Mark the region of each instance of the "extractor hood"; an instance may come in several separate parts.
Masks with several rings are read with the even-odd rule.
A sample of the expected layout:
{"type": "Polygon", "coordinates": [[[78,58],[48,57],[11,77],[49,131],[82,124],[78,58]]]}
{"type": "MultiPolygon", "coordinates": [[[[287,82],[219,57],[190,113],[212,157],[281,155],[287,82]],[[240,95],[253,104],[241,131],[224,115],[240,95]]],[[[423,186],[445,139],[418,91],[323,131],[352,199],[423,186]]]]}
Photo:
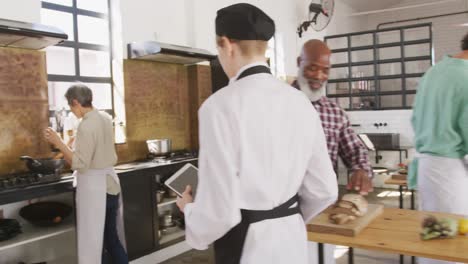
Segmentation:
{"type": "Polygon", "coordinates": [[[30,49],[40,49],[60,43],[69,38],[63,31],[53,27],[35,23],[30,23],[10,20],[4,19],[0,19],[0,46],[9,47],[14,47],[30,49]]]}
{"type": "Polygon", "coordinates": [[[205,50],[163,43],[151,41],[145,42],[133,42],[128,44],[128,59],[134,59],[145,60],[162,62],[188,65],[189,64],[193,64],[204,61],[209,61],[214,60],[216,56],[205,50]]]}

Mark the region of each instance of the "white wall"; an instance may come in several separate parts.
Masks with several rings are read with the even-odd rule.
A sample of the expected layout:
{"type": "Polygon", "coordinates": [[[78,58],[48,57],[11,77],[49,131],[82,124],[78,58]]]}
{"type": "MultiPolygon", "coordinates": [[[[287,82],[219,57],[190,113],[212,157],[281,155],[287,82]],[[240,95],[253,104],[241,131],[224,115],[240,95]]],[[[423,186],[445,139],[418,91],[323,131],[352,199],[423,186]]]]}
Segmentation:
{"type": "Polygon", "coordinates": [[[1,5],[0,12],[0,18],[28,22],[36,22],[36,23],[40,22],[40,10],[41,4],[40,0],[4,0],[1,5]]]}
{"type": "MultiPolygon", "coordinates": [[[[160,0],[121,0],[122,24],[123,45],[133,41],[157,40],[163,42],[200,48],[216,53],[214,26],[214,22],[217,10],[231,4],[241,2],[234,0],[176,0],[172,1],[160,0]]],[[[336,34],[358,29],[360,20],[356,19],[349,19],[344,15],[354,11],[345,4],[345,0],[339,0],[336,4],[335,16],[328,28],[321,32],[315,32],[310,28],[301,39],[296,35],[296,27],[307,18],[309,0],[282,1],[260,0],[241,1],[254,4],[263,10],[274,19],[277,27],[276,43],[279,61],[284,63],[280,75],[296,75],[296,58],[304,41],[313,38],[322,38],[327,34],[336,34]]]]}
{"type": "MultiPolygon", "coordinates": [[[[383,28],[413,24],[432,22],[433,24],[435,62],[439,61],[444,55],[456,53],[460,51],[460,42],[462,38],[468,31],[468,27],[458,26],[468,22],[468,13],[459,15],[421,20],[409,22],[394,24],[383,26],[383,28]]],[[[379,13],[359,17],[363,22],[362,30],[375,29],[378,24],[382,23],[416,18],[464,11],[468,10],[468,0],[454,0],[452,1],[445,1],[441,4],[425,6],[417,8],[411,8],[388,12],[379,13]]],[[[390,8],[397,8],[411,5],[426,4],[429,2],[439,2],[440,0],[436,1],[416,0],[406,0],[390,8]]]]}

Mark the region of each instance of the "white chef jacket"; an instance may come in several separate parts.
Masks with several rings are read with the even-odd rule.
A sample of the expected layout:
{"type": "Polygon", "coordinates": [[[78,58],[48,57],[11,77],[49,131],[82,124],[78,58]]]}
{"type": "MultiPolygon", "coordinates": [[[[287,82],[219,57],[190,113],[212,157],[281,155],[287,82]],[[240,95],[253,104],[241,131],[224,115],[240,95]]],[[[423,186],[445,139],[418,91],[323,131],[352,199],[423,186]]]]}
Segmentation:
{"type": "Polygon", "coordinates": [[[304,94],[269,74],[262,73],[235,80],[247,68],[267,64],[255,63],[243,67],[227,86],[209,97],[199,110],[199,135],[200,139],[199,178],[196,200],[185,207],[186,239],[189,245],[196,249],[205,249],[216,240],[220,238],[241,221],[240,209],[261,210],[269,210],[280,205],[299,192],[300,198],[300,205],[303,215],[296,215],[254,223],[249,228],[240,263],[293,263],[298,264],[307,263],[307,236],[305,223],[335,201],[337,197],[337,182],[328,153],[324,134],[318,114],[304,94]]]}

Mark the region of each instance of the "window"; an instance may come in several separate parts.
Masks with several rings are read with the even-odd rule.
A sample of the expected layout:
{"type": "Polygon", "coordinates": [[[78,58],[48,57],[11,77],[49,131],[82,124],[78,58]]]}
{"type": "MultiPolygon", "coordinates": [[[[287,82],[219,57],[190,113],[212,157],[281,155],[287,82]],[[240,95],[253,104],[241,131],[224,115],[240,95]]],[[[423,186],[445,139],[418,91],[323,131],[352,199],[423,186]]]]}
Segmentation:
{"type": "Polygon", "coordinates": [[[410,109],[413,103],[419,79],[432,66],[432,25],[427,24],[410,25],[401,27],[359,32],[324,37],[326,42],[332,50],[332,68],[330,72],[327,89],[327,97],[347,110],[375,110],[398,109],[410,109]]]}
{"type": "Polygon", "coordinates": [[[52,112],[64,109],[68,109],[68,105],[64,97],[64,93],[69,86],[76,82],[84,83],[93,90],[93,104],[99,109],[113,113],[113,96],[111,62],[111,36],[109,12],[109,0],[42,0],[41,19],[43,24],[54,26],[63,30],[68,36],[68,40],[58,45],[46,49],[49,97],[49,105],[52,112]]]}

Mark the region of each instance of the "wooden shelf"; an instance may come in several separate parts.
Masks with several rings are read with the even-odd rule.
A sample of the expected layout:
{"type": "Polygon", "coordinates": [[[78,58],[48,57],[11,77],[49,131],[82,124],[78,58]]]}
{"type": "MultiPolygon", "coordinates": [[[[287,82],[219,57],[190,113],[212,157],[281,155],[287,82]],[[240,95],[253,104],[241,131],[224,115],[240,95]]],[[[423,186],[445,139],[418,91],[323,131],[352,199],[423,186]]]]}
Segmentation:
{"type": "Polygon", "coordinates": [[[70,216],[65,222],[57,226],[53,227],[37,227],[27,223],[22,224],[22,233],[15,237],[11,239],[4,241],[0,242],[0,251],[9,249],[37,241],[60,235],[75,230],[75,227],[73,221],[73,216],[70,216]]]}
{"type": "Polygon", "coordinates": [[[158,204],[157,205],[158,208],[161,208],[169,205],[177,203],[176,202],[177,198],[164,198],[162,202],[158,204]]]}

